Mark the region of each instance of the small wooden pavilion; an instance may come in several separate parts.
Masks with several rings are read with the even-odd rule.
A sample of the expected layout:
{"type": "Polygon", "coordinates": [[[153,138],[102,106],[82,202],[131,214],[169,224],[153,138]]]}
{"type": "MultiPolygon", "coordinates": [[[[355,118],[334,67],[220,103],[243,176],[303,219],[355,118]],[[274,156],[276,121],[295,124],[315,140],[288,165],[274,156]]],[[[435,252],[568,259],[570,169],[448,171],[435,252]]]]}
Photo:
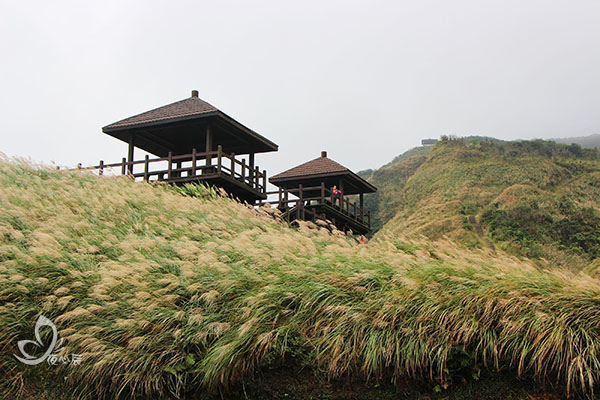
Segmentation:
{"type": "Polygon", "coordinates": [[[320,157],[273,176],[268,180],[278,188],[278,208],[283,212],[283,216],[289,220],[296,219],[306,219],[324,218],[330,220],[339,229],[345,231],[351,230],[356,233],[365,234],[370,231],[370,214],[364,210],[364,194],[376,192],[377,188],[347,168],[327,157],[327,152],[323,151],[320,157]],[[354,202],[358,196],[358,203],[354,202]]]}
{"type": "Polygon", "coordinates": [[[104,127],[103,132],[127,143],[128,147],[127,157],[122,159],[121,163],[106,165],[101,161],[99,166],[93,168],[99,169],[101,174],[105,168],[120,167],[123,174],[127,174],[136,179],[151,181],[157,180],[177,184],[200,181],[222,188],[241,200],[252,202],[266,198],[266,171],[261,171],[255,164],[255,153],[277,151],[279,146],[243,125],[198,97],[198,91],[194,90],[189,98],[127,118],[104,127]],[[135,160],[134,155],[135,148],[141,149],[157,157],[135,160]]]}

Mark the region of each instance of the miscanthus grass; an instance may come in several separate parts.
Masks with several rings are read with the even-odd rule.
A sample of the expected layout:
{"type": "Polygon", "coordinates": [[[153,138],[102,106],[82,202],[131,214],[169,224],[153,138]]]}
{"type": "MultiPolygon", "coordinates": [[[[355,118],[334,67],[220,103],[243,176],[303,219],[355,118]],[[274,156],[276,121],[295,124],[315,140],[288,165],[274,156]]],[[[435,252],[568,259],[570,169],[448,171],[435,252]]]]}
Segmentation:
{"type": "MultiPolygon", "coordinates": [[[[37,380],[54,380],[70,386],[81,397],[179,397],[198,390],[223,390],[248,378],[260,368],[290,361],[331,377],[350,376],[366,379],[395,379],[411,377],[446,386],[457,375],[467,371],[507,369],[549,383],[563,385],[568,392],[592,396],[600,377],[600,282],[591,276],[560,271],[541,271],[528,262],[501,254],[494,256],[482,251],[461,251],[449,242],[412,241],[389,235],[359,246],[351,239],[309,229],[293,230],[262,212],[235,202],[202,185],[176,189],[161,185],[135,184],[125,179],[53,171],[5,161],[0,163],[0,363],[2,394],[17,396],[37,380]],[[53,320],[66,344],[64,354],[82,354],[80,366],[25,366],[15,359],[18,340],[33,339],[33,326],[40,313],[53,320]]],[[[49,331],[41,336],[48,342],[49,331]]]]}

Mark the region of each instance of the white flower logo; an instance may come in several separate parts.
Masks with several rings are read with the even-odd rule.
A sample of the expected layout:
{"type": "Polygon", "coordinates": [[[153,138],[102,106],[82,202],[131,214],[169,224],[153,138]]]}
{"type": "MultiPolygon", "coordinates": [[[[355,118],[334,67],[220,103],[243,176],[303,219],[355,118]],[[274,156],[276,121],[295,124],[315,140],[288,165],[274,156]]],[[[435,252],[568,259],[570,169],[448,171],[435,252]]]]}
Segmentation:
{"type": "Polygon", "coordinates": [[[54,351],[59,352],[61,349],[63,342],[62,338],[57,347],[58,333],[56,327],[51,320],[42,315],[40,315],[35,325],[35,341],[31,340],[22,340],[17,343],[19,350],[23,356],[23,358],[16,355],[15,356],[18,360],[27,365],[36,365],[45,361],[54,351]],[[25,345],[31,344],[39,348],[43,348],[44,345],[40,337],[40,328],[44,326],[49,326],[52,330],[53,336],[50,345],[44,354],[40,357],[36,358],[27,353],[25,349],[25,345]]]}

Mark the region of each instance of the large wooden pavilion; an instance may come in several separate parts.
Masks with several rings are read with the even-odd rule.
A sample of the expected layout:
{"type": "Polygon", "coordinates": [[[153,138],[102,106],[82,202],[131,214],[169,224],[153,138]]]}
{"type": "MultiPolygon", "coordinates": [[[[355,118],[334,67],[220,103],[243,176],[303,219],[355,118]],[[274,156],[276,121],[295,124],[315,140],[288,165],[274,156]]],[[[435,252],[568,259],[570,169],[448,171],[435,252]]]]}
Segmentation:
{"type": "Polygon", "coordinates": [[[377,188],[347,168],[327,157],[327,152],[323,151],[320,157],[297,166],[274,176],[268,180],[279,188],[278,195],[278,207],[287,219],[307,219],[324,218],[330,220],[339,229],[345,231],[351,230],[356,233],[365,234],[370,231],[370,214],[364,210],[364,194],[376,192],[377,188]],[[352,201],[358,195],[358,204],[352,201]]]}
{"type": "Polygon", "coordinates": [[[243,125],[198,97],[198,93],[195,89],[189,98],[130,117],[103,127],[103,132],[127,143],[128,147],[127,158],[123,158],[122,163],[106,165],[101,161],[99,166],[95,167],[102,173],[104,169],[111,167],[120,167],[123,173],[147,181],[158,180],[176,184],[200,181],[222,188],[240,200],[252,202],[266,198],[266,171],[261,171],[255,164],[255,153],[277,151],[279,146],[243,125]],[[134,160],[134,148],[143,150],[157,157],[134,160]]]}

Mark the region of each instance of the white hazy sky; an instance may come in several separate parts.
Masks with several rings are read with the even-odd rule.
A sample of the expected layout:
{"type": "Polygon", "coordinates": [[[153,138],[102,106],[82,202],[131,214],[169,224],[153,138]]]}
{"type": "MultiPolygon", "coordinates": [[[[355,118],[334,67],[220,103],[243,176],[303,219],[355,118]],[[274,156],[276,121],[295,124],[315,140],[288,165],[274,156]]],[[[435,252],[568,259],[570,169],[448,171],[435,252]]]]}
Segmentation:
{"type": "Polygon", "coordinates": [[[492,136],[504,139],[565,137],[600,133],[600,2],[575,0],[335,1],[148,1],[0,1],[0,151],[10,156],[29,157],[35,161],[65,165],[119,161],[126,153],[126,144],[102,133],[101,127],[126,117],[188,97],[192,89],[199,89],[200,97],[281,146],[279,153],[258,155],[257,164],[272,174],[318,156],[321,150],[328,150],[330,157],[355,170],[378,167],[428,137],[438,137],[443,134],[492,136]]]}

